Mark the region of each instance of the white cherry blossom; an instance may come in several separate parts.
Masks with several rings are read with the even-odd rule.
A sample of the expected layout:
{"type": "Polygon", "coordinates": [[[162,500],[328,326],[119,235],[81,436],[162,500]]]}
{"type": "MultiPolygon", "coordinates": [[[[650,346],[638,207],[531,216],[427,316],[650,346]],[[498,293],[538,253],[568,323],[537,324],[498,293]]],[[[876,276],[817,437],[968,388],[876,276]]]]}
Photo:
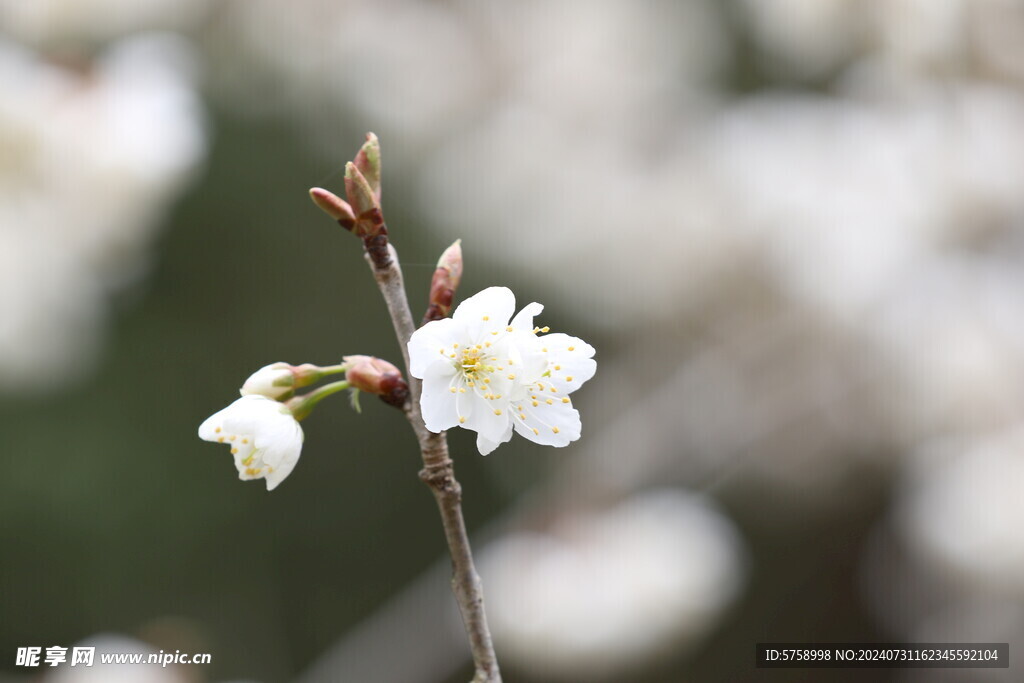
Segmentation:
{"type": "Polygon", "coordinates": [[[535,327],[532,319],[544,309],[541,304],[531,303],[513,317],[515,297],[507,287],[491,287],[463,301],[450,319],[431,322],[415,332],[408,344],[412,375],[423,380],[421,407],[426,428],[436,433],[457,426],[478,432],[477,449],[486,455],[511,438],[513,430],[535,443],[562,447],[579,438],[582,429],[579,414],[568,396],[596,373],[595,348],[578,338],[563,333],[545,334],[549,329],[535,327]]]}
{"type": "Polygon", "coordinates": [[[299,458],[304,437],[301,427],[287,407],[282,403],[261,395],[247,395],[206,419],[199,428],[198,433],[201,438],[208,441],[228,444],[241,480],[266,479],[267,490],[273,490],[291,473],[299,458]]]}

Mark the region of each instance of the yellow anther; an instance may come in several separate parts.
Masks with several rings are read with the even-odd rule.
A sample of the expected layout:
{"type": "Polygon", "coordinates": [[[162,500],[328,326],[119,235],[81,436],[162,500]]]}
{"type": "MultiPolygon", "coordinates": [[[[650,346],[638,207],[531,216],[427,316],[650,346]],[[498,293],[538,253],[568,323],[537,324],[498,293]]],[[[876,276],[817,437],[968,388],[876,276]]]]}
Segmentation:
{"type": "Polygon", "coordinates": [[[570,403],[570,399],[567,397],[563,397],[562,399],[562,403],[570,403]]]}
{"type": "Polygon", "coordinates": [[[547,326],[544,327],[540,329],[541,332],[545,333],[549,332],[550,328],[547,326]]]}
{"type": "Polygon", "coordinates": [[[450,358],[455,358],[456,356],[456,354],[455,353],[451,353],[450,355],[449,353],[450,358]]]}
{"type": "Polygon", "coordinates": [[[573,377],[571,376],[566,376],[565,380],[568,382],[571,382],[573,379],[573,377]]]}
{"type": "Polygon", "coordinates": [[[246,458],[242,460],[242,464],[246,466],[250,466],[254,459],[254,455],[251,455],[246,458]]]}
{"type": "Polygon", "coordinates": [[[548,351],[548,349],[546,348],[542,348],[542,352],[547,353],[548,351]]]}
{"type": "Polygon", "coordinates": [[[247,438],[243,438],[241,443],[244,444],[248,444],[248,442],[249,442],[247,438]]]}
{"type": "Polygon", "coordinates": [[[459,343],[453,343],[452,349],[458,349],[459,347],[459,343]]]}
{"type": "Polygon", "coordinates": [[[541,382],[537,382],[537,387],[538,385],[539,390],[543,391],[544,388],[544,384],[541,382]]]}
{"type": "Polygon", "coordinates": [[[554,368],[554,370],[559,371],[561,368],[561,366],[559,365],[555,365],[554,368]]]}
{"type": "Polygon", "coordinates": [[[546,399],[545,402],[547,405],[551,405],[553,404],[553,400],[549,398],[550,399],[546,399]]]}
{"type": "Polygon", "coordinates": [[[459,422],[460,424],[464,424],[466,422],[466,418],[464,416],[460,416],[459,418],[459,422]]]}
{"type": "Polygon", "coordinates": [[[491,378],[484,378],[483,381],[485,384],[489,384],[491,380],[489,379],[491,378]]]}
{"type": "Polygon", "coordinates": [[[556,434],[559,433],[559,428],[557,427],[552,427],[552,431],[556,434]]]}
{"type": "Polygon", "coordinates": [[[531,395],[531,397],[533,400],[537,400],[538,398],[539,397],[535,395],[531,395]]]}
{"type": "Polygon", "coordinates": [[[508,376],[507,374],[507,379],[512,380],[516,379],[514,374],[509,374],[508,376]]]}
{"type": "Polygon", "coordinates": [[[224,443],[225,441],[225,437],[223,436],[221,436],[217,438],[218,443],[224,443]]]}
{"type": "Polygon", "coordinates": [[[500,416],[502,413],[503,412],[499,409],[495,409],[494,412],[494,413],[496,416],[500,416]]]}
{"type": "Polygon", "coordinates": [[[532,406],[535,407],[536,407],[539,405],[538,401],[534,400],[532,402],[532,406]]]}
{"type": "Polygon", "coordinates": [[[514,365],[514,361],[512,359],[508,359],[507,363],[511,366],[512,365],[514,365]]]}
{"type": "Polygon", "coordinates": [[[461,386],[458,390],[458,393],[462,393],[462,394],[466,393],[466,392],[465,388],[461,388],[461,386]]]}
{"type": "Polygon", "coordinates": [[[520,413],[519,415],[520,419],[525,420],[526,418],[526,417],[525,413],[520,413]]]}
{"type": "Polygon", "coordinates": [[[485,342],[485,346],[489,348],[490,347],[492,346],[492,343],[490,342],[485,342]]]}
{"type": "Polygon", "coordinates": [[[237,437],[237,435],[231,435],[228,440],[231,441],[235,441],[237,437]]]}
{"type": "Polygon", "coordinates": [[[231,451],[232,454],[236,454],[238,453],[238,449],[236,448],[232,448],[231,451]]]}
{"type": "Polygon", "coordinates": [[[569,346],[567,350],[571,352],[572,351],[574,351],[575,346],[569,346]]]}
{"type": "Polygon", "coordinates": [[[500,394],[499,394],[495,396],[495,399],[499,399],[503,396],[500,394]]]}
{"type": "Polygon", "coordinates": [[[491,333],[492,335],[496,335],[499,333],[496,331],[492,331],[491,333]]]}
{"type": "Polygon", "coordinates": [[[449,389],[450,393],[456,393],[457,389],[454,387],[450,387],[449,389]]]}
{"type": "Polygon", "coordinates": [[[515,329],[511,326],[507,326],[506,329],[507,332],[513,332],[514,330],[515,329]]]}
{"type": "Polygon", "coordinates": [[[535,435],[539,435],[539,431],[537,428],[533,428],[532,430],[535,435]]]}
{"type": "Polygon", "coordinates": [[[262,470],[260,469],[246,468],[245,473],[251,476],[255,476],[259,475],[262,470]]]}
{"type": "Polygon", "coordinates": [[[217,427],[214,432],[218,434],[222,432],[222,428],[221,427],[217,427]]]}

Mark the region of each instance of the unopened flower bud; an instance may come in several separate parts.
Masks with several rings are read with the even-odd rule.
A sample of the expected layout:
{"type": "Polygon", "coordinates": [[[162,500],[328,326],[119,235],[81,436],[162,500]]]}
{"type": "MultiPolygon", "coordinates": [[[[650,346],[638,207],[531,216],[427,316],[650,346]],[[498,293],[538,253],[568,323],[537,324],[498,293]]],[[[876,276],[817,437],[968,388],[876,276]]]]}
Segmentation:
{"type": "Polygon", "coordinates": [[[365,214],[380,209],[380,204],[374,192],[367,179],[353,162],[346,163],[345,186],[348,201],[359,220],[365,214]]]}
{"type": "Polygon", "coordinates": [[[344,357],[346,369],[346,378],[352,387],[368,393],[376,394],[386,403],[399,408],[403,406],[408,397],[408,387],[397,367],[387,361],[374,357],[362,355],[344,357]]]}
{"type": "Polygon", "coordinates": [[[294,393],[295,380],[292,370],[292,366],[286,363],[278,362],[264,367],[252,374],[245,382],[240,390],[241,396],[258,395],[277,400],[281,400],[289,397],[294,393]]]}
{"type": "Polygon", "coordinates": [[[295,389],[303,388],[315,383],[328,374],[332,374],[338,370],[334,368],[323,368],[309,363],[298,366],[294,366],[283,362],[277,362],[262,368],[251,375],[245,382],[240,390],[241,395],[258,395],[281,401],[288,399],[293,395],[295,389]]]}
{"type": "Polygon", "coordinates": [[[381,195],[381,161],[379,140],[374,133],[368,132],[366,141],[356,156],[354,162],[357,169],[362,173],[379,203],[381,195]]]}
{"type": "Polygon", "coordinates": [[[455,292],[460,282],[463,268],[461,245],[461,240],[456,240],[451,246],[446,249],[439,260],[432,279],[428,302],[428,308],[422,324],[447,317],[451,309],[455,292]]]}
{"type": "Polygon", "coordinates": [[[347,230],[352,231],[355,224],[355,215],[350,205],[339,197],[327,190],[320,188],[312,188],[309,192],[312,200],[319,208],[332,218],[336,220],[347,230]]]}

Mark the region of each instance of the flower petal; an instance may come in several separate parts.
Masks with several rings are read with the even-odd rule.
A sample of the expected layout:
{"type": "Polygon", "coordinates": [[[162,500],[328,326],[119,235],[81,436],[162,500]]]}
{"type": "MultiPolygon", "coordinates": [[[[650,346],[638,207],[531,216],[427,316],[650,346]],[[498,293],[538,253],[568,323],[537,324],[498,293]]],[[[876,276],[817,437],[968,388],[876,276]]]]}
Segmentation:
{"type": "Polygon", "coordinates": [[[407,345],[410,358],[410,373],[414,376],[422,379],[427,367],[441,358],[440,349],[447,349],[459,341],[461,326],[449,318],[428,323],[414,332],[407,345]]]}
{"type": "Polygon", "coordinates": [[[427,429],[437,434],[459,424],[460,409],[466,411],[465,406],[470,406],[470,401],[465,398],[466,394],[459,394],[458,389],[463,387],[456,375],[456,370],[450,362],[444,361],[428,366],[424,376],[421,400],[421,411],[427,429]],[[453,387],[456,391],[452,392],[453,387]]]}
{"type": "Polygon", "coordinates": [[[592,359],[596,351],[593,347],[579,338],[561,333],[556,333],[538,337],[548,362],[547,377],[541,380],[549,385],[546,390],[552,386],[557,390],[551,393],[563,396],[576,390],[585,382],[594,376],[596,369],[596,361],[592,359]]]}
{"type": "Polygon", "coordinates": [[[533,318],[544,310],[544,306],[536,302],[528,304],[510,321],[509,325],[517,330],[533,331],[534,325],[533,318]]]}
{"type": "Polygon", "coordinates": [[[581,433],[581,424],[579,414],[572,406],[571,401],[565,396],[559,397],[552,395],[546,396],[538,391],[525,400],[510,406],[514,413],[514,427],[519,434],[538,444],[562,447],[579,438],[581,433]]]}
{"type": "Polygon", "coordinates": [[[464,415],[465,421],[461,426],[476,432],[489,441],[501,443],[505,440],[508,433],[508,426],[511,420],[507,401],[490,401],[478,397],[468,415],[464,415]]]}
{"type": "Polygon", "coordinates": [[[483,434],[478,434],[477,441],[477,447],[479,452],[483,455],[487,455],[492,452],[500,445],[510,440],[513,432],[513,426],[511,420],[508,425],[505,433],[500,441],[493,441],[487,438],[483,434]]]}
{"type": "Polygon", "coordinates": [[[464,327],[467,342],[478,343],[487,335],[505,330],[511,317],[515,310],[515,297],[511,290],[505,287],[490,287],[463,301],[454,312],[451,318],[464,327]]]}

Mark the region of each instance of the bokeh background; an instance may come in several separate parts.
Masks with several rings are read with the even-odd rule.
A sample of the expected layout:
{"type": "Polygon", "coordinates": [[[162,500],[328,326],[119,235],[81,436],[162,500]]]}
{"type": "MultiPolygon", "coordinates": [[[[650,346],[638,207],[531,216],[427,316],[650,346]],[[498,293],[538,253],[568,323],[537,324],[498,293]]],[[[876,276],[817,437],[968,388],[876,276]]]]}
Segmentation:
{"type": "Polygon", "coordinates": [[[227,452],[196,438],[197,424],[230,401],[249,373],[272,361],[331,363],[352,352],[400,358],[357,242],[317,211],[305,194],[315,184],[340,191],[343,166],[372,129],[384,148],[384,208],[416,311],[422,311],[433,266],[444,246],[462,237],[467,268],[461,295],[499,284],[547,307],[540,323],[583,337],[598,349],[598,375],[577,394],[584,438],[562,451],[515,440],[482,459],[465,431],[450,436],[506,681],[1014,681],[1018,670],[755,670],[754,643],[764,641],[995,641],[1024,646],[1024,98],[1024,4],[1016,0],[550,0],[542,1],[0,0],[0,671],[0,680],[176,682],[463,681],[472,670],[449,588],[443,538],[432,497],[418,479],[416,443],[396,412],[370,400],[359,417],[337,398],[308,419],[302,461],[278,491],[238,482],[227,452]],[[28,669],[15,667],[16,648],[87,643],[114,650],[211,652],[210,666],[28,669]]]}

